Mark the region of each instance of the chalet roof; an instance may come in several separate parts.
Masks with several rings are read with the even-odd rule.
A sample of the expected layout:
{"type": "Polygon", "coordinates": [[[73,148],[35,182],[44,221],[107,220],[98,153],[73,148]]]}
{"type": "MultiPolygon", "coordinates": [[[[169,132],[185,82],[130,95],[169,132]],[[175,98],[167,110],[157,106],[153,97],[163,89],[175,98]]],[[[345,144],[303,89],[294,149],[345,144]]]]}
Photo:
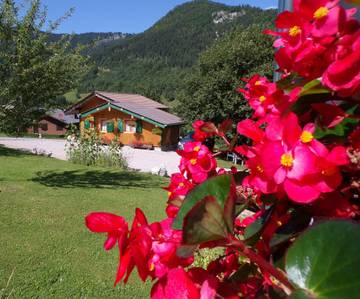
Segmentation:
{"type": "Polygon", "coordinates": [[[67,115],[63,110],[59,109],[54,109],[45,114],[47,115],[62,122],[66,124],[70,124],[77,123],[80,121],[77,119],[76,119],[74,115],[67,115]]]}
{"type": "Polygon", "coordinates": [[[183,120],[177,116],[156,108],[147,107],[143,107],[136,104],[128,103],[114,103],[113,105],[118,106],[116,107],[122,108],[140,115],[141,116],[155,121],[156,122],[166,125],[178,125],[183,124],[183,120]]]}
{"type": "Polygon", "coordinates": [[[161,103],[160,103],[145,97],[141,95],[135,94],[131,94],[115,93],[109,92],[98,91],[94,92],[105,97],[117,103],[122,104],[136,104],[142,107],[153,108],[164,109],[169,108],[161,103]]]}
{"type": "MultiPolygon", "coordinates": [[[[66,111],[67,114],[74,113],[78,113],[78,110],[89,100],[96,96],[106,101],[108,103],[104,105],[112,105],[114,108],[130,114],[144,118],[166,126],[183,124],[182,119],[175,115],[169,113],[163,110],[168,108],[167,106],[138,94],[132,94],[118,93],[98,91],[94,91],[94,92],[90,94],[71,107],[66,111]]],[[[85,114],[94,113],[99,110],[102,106],[98,107],[93,107],[96,108],[81,114],[85,114]]]]}

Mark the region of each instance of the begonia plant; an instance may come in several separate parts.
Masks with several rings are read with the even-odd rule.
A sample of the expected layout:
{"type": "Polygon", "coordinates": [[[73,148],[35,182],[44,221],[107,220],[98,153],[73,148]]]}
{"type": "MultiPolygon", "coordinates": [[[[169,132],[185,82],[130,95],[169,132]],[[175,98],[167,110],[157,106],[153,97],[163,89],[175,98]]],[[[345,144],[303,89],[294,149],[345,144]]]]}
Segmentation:
{"type": "Polygon", "coordinates": [[[247,86],[236,90],[244,95],[254,112],[252,118],[237,123],[237,133],[247,138],[249,142],[238,145],[226,136],[231,127],[231,120],[226,120],[218,126],[210,122],[199,120],[193,124],[195,142],[189,142],[178,153],[181,157],[179,172],[171,176],[169,186],[164,188],[168,193],[168,201],[165,210],[168,218],[150,224],[141,210],[137,208],[131,228],[123,217],[104,212],[90,213],[85,220],[89,230],[96,233],[106,233],[105,250],[116,247],[119,252],[118,267],[115,283],[126,282],[135,267],[141,280],[152,279],[151,298],[200,298],[360,298],[360,236],[359,215],[360,131],[359,118],[360,90],[360,23],[355,18],[356,8],[346,9],[336,0],[294,0],[293,12],[285,11],[278,16],[276,22],[277,31],[268,30],[264,33],[277,36],[273,46],[277,47],[275,58],[282,78],[274,83],[259,75],[244,80],[247,86]],[[217,168],[215,154],[203,144],[206,138],[221,138],[226,145],[226,152],[234,152],[245,159],[245,169],[233,167],[229,170],[217,168]],[[215,248],[222,252],[201,268],[196,262],[198,252],[215,248]]]}

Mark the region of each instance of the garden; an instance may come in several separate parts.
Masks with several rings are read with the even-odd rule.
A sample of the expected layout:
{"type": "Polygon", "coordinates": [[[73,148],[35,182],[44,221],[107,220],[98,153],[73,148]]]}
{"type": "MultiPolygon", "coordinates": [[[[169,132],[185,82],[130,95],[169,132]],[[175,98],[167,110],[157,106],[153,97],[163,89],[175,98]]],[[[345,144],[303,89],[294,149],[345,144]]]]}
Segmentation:
{"type": "Polygon", "coordinates": [[[158,222],[150,222],[140,206],[136,210],[132,224],[128,219],[106,211],[93,212],[86,216],[86,226],[92,232],[106,235],[104,250],[117,250],[120,258],[113,261],[117,266],[115,284],[126,283],[136,268],[139,278],[144,282],[152,280],[150,298],[359,298],[360,280],[360,260],[357,253],[360,246],[359,210],[360,134],[359,120],[360,68],[360,24],[355,17],[356,9],[346,9],[336,1],[319,0],[315,1],[295,0],[293,12],[285,11],[278,16],[275,23],[277,31],[266,29],[264,33],[275,37],[276,59],[280,80],[275,83],[257,74],[245,79],[246,87],[236,89],[245,97],[253,111],[252,117],[233,124],[231,119],[217,125],[208,121],[197,120],[193,124],[195,142],[186,143],[183,150],[177,151],[181,158],[178,173],[172,175],[168,189],[168,201],[165,210],[168,217],[158,222]],[[234,152],[246,158],[246,171],[233,168],[229,171],[217,168],[216,155],[202,143],[209,137],[221,138],[226,145],[226,152],[234,152]],[[207,264],[198,265],[197,256],[204,250],[220,250],[220,254],[213,256],[207,264]],[[247,142],[237,145],[237,137],[228,138],[234,124],[239,135],[247,138],[247,142]]]}
{"type": "Polygon", "coordinates": [[[90,298],[117,297],[121,298],[186,299],[246,298],[253,299],[355,299],[360,298],[360,225],[360,115],[360,23],[356,17],[358,0],[348,0],[354,7],[343,7],[338,0],[293,0],[293,12],[285,11],[277,16],[274,28],[266,29],[263,33],[274,38],[277,81],[257,73],[242,79],[242,86],[233,89],[246,101],[251,115],[240,120],[226,119],[221,121],[197,120],[193,122],[193,139],[176,152],[181,158],[178,172],[167,179],[127,170],[117,145],[112,145],[106,153],[96,136],[74,142],[68,150],[71,163],[32,155],[0,147],[0,239],[1,245],[0,266],[0,298],[21,297],[86,297],[90,298]],[[219,167],[217,158],[231,153],[241,156],[244,166],[227,169],[219,167]],[[212,138],[221,145],[216,153],[206,146],[206,141],[212,138]]]}
{"type": "Polygon", "coordinates": [[[143,207],[151,220],[159,220],[164,214],[160,209],[166,201],[166,195],[160,187],[168,185],[168,180],[156,176],[101,167],[76,165],[71,163],[50,158],[31,155],[26,153],[0,147],[0,274],[0,298],[77,298],[81,297],[92,298],[147,298],[150,288],[149,284],[142,285],[135,279],[131,279],[128,285],[113,288],[114,273],[113,260],[117,258],[117,252],[105,252],[101,250],[101,241],[95,236],[89,233],[84,225],[84,216],[94,210],[104,210],[115,213],[121,213],[130,219],[137,205],[143,207]]]}

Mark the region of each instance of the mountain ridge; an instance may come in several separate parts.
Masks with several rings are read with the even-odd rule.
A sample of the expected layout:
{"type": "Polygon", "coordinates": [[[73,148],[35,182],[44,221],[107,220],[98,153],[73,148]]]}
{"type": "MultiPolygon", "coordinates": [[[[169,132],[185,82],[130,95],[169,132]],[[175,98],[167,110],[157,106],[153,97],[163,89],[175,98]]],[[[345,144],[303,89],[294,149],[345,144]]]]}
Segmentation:
{"type": "Polygon", "coordinates": [[[95,89],[119,92],[136,92],[163,101],[171,101],[175,98],[176,90],[181,88],[183,80],[189,75],[198,58],[199,54],[211,47],[215,41],[231,31],[239,27],[245,28],[254,24],[261,26],[268,26],[275,20],[276,10],[266,10],[248,5],[231,6],[206,0],[197,0],[178,5],[144,32],[136,34],[112,33],[87,33],[75,35],[73,42],[78,42],[89,46],[88,54],[90,55],[93,65],[79,87],[79,92],[84,93],[95,89]],[[120,38],[112,39],[112,34],[119,34],[120,38]]]}

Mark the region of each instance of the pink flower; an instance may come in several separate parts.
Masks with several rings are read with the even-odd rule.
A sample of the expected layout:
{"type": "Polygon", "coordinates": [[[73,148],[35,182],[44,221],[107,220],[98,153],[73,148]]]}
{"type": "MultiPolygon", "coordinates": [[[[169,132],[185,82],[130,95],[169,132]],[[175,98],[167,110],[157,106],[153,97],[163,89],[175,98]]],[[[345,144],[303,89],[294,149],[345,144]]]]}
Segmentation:
{"type": "Polygon", "coordinates": [[[182,232],[174,230],[171,227],[173,220],[168,218],[155,225],[153,231],[153,240],[151,253],[151,257],[149,260],[149,265],[150,269],[154,271],[154,277],[161,277],[164,275],[172,268],[178,267],[180,265],[185,267],[193,262],[193,258],[182,258],[178,257],[176,253],[177,249],[180,245],[182,240],[182,232]]]}
{"type": "Polygon", "coordinates": [[[193,135],[194,140],[197,141],[203,142],[204,141],[208,138],[213,137],[213,136],[218,134],[218,130],[215,125],[211,122],[205,122],[201,120],[197,120],[192,125],[195,131],[193,135]]]}
{"type": "Polygon", "coordinates": [[[130,232],[127,224],[122,217],[107,213],[91,213],[86,218],[86,226],[93,232],[108,233],[108,238],[104,246],[106,250],[111,249],[117,242],[119,249],[119,264],[116,276],[115,285],[122,280],[126,283],[135,266],[140,277],[144,282],[149,275],[152,278],[164,276],[170,269],[180,266],[187,266],[192,263],[193,259],[191,257],[186,259],[181,258],[176,255],[176,249],[180,246],[182,237],[181,231],[176,231],[171,229],[172,219],[167,219],[159,223],[159,222],[148,224],[146,217],[140,209],[136,209],[134,220],[130,232]]]}
{"type": "MultiPolygon", "coordinates": [[[[274,46],[279,49],[275,56],[277,62],[281,70],[286,74],[294,72],[309,80],[322,77],[324,72],[326,74],[322,82],[329,87],[337,91],[342,89],[342,85],[346,85],[344,81],[351,85],[352,91],[353,85],[351,82],[357,67],[354,65],[346,73],[348,77],[341,83],[341,73],[357,60],[355,52],[357,48],[350,51],[347,48],[351,47],[348,42],[353,34],[359,27],[359,23],[352,17],[356,10],[353,9],[347,10],[340,6],[338,0],[333,1],[323,0],[294,0],[294,12],[284,12],[277,17],[276,23],[276,27],[281,30],[276,32],[267,30],[266,33],[280,37],[275,41],[274,46]],[[341,65],[349,65],[341,70],[341,65]],[[355,53],[348,58],[349,52],[355,53]],[[339,63],[333,62],[339,59],[339,63]]],[[[344,86],[344,90],[349,88],[344,86]]]]}
{"type": "Polygon", "coordinates": [[[264,77],[260,77],[256,75],[249,80],[244,89],[238,89],[238,93],[239,92],[243,93],[244,97],[249,101],[249,105],[254,109],[254,118],[264,119],[268,114],[273,115],[279,115],[287,109],[291,105],[296,102],[300,89],[296,88],[289,93],[290,94],[285,94],[283,90],[277,88],[276,83],[271,83],[264,77]]]}
{"type": "Polygon", "coordinates": [[[88,215],[85,217],[86,225],[90,231],[97,233],[107,233],[107,238],[104,244],[104,249],[109,250],[113,248],[118,241],[120,247],[123,245],[124,239],[128,232],[128,225],[123,217],[118,216],[114,214],[101,212],[95,212],[88,215]]]}
{"type": "Polygon", "coordinates": [[[186,196],[189,191],[195,186],[190,182],[180,173],[175,173],[171,175],[170,183],[168,187],[164,188],[164,189],[168,191],[168,196],[170,201],[171,200],[179,197],[183,197],[186,196]]]}
{"type": "Polygon", "coordinates": [[[215,172],[217,166],[216,161],[212,154],[207,147],[201,144],[201,142],[189,142],[184,145],[184,150],[178,150],[177,152],[182,158],[180,162],[180,170],[183,175],[187,175],[188,178],[193,180],[194,183],[198,184],[204,181],[211,175],[215,172]]]}
{"type": "Polygon", "coordinates": [[[187,274],[182,268],[176,268],[169,271],[166,276],[157,281],[152,288],[151,293],[151,298],[154,299],[200,299],[200,293],[196,285],[192,281],[187,274]]]}
{"type": "Polygon", "coordinates": [[[279,118],[273,118],[269,124],[265,131],[265,136],[261,142],[256,143],[253,149],[254,155],[247,161],[247,165],[251,172],[244,182],[245,183],[266,194],[275,193],[284,190],[290,199],[296,202],[303,203],[308,203],[317,199],[321,193],[330,192],[336,189],[342,180],[339,167],[348,163],[345,148],[341,147],[337,147],[329,152],[325,146],[314,138],[313,134],[315,129],[314,124],[308,124],[302,130],[298,123],[298,119],[295,114],[291,113],[279,118]]]}
{"type": "Polygon", "coordinates": [[[327,69],[323,75],[322,81],[325,85],[333,90],[338,92],[342,96],[349,96],[360,92],[360,29],[354,38],[354,39],[350,48],[351,52],[346,54],[332,62],[327,69]]]}

